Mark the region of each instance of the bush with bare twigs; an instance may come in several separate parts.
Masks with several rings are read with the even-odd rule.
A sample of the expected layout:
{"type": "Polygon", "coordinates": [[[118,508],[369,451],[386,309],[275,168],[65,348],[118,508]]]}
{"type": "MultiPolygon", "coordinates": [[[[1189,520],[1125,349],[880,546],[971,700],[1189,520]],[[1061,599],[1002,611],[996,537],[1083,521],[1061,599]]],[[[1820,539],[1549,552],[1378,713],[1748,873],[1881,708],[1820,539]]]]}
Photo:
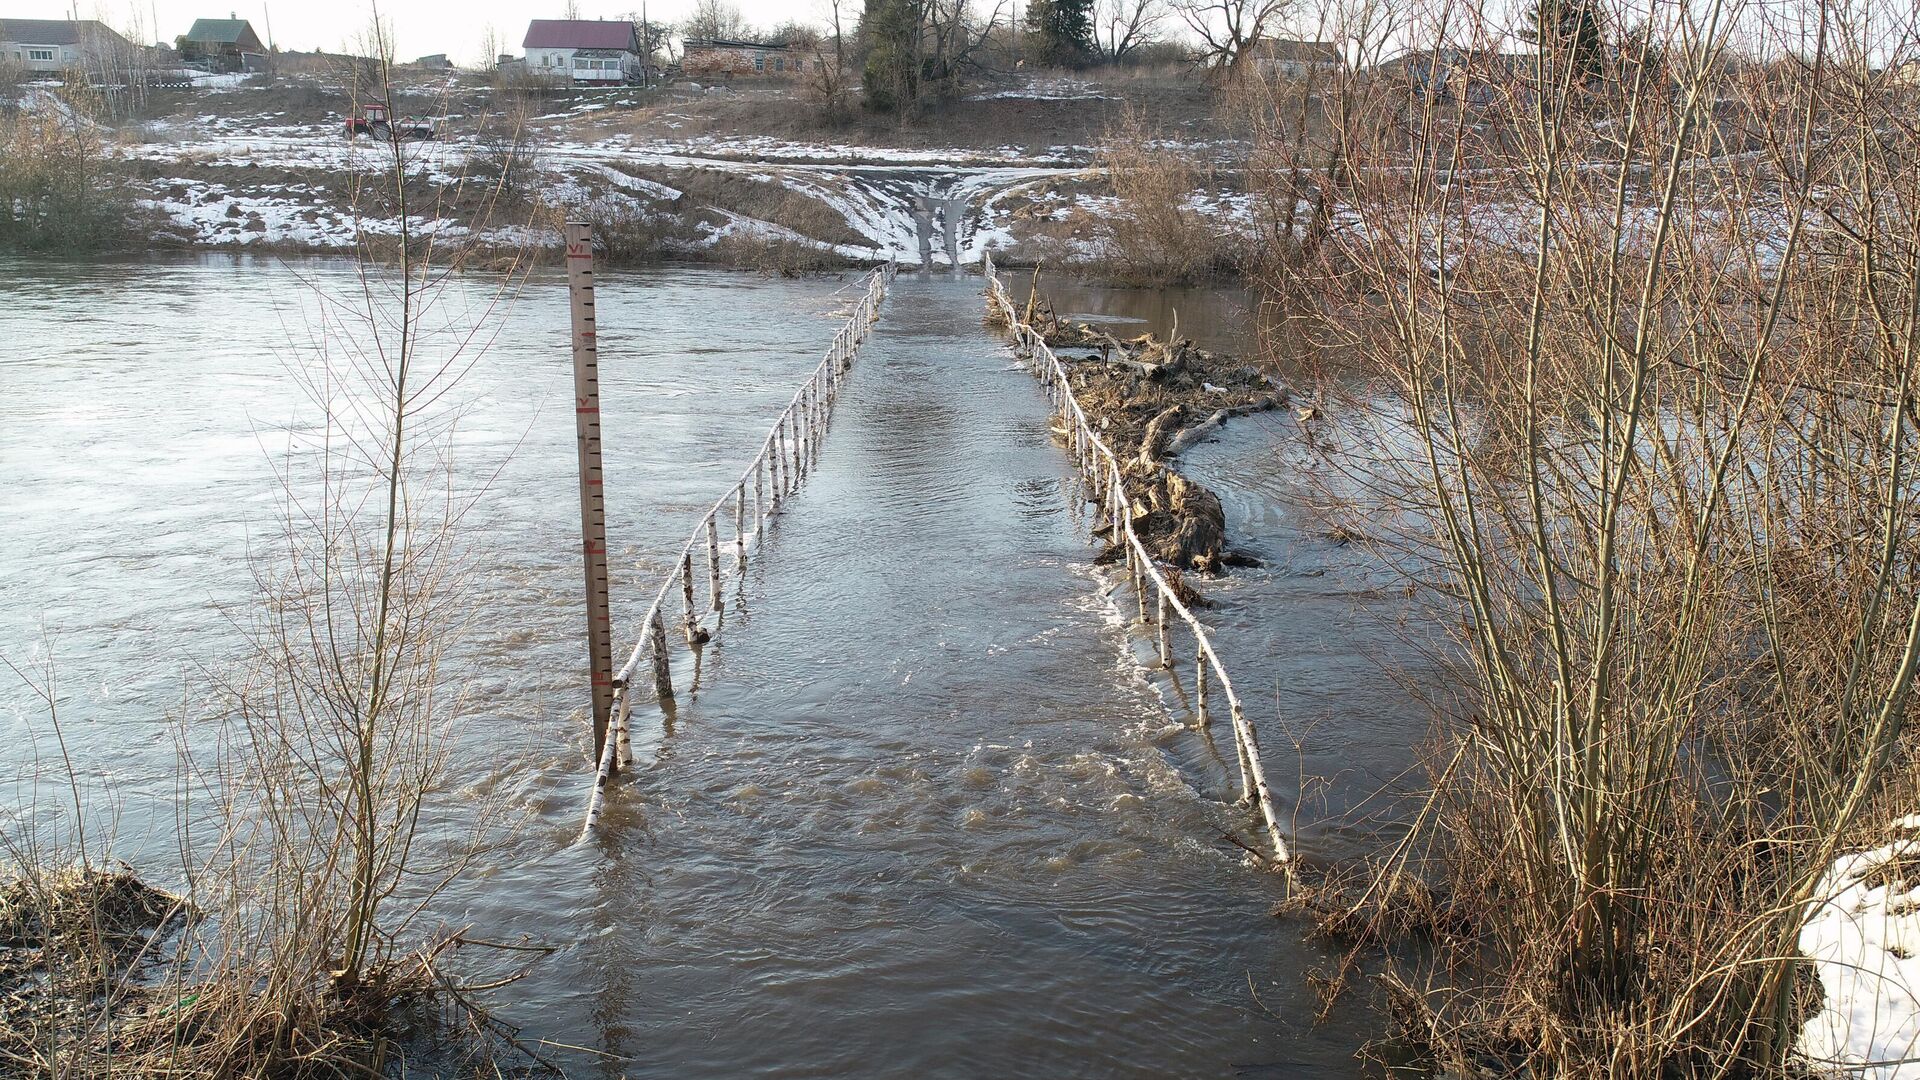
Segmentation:
{"type": "MultiPolygon", "coordinates": [[[[165,894],[107,866],[106,853],[87,849],[76,788],[72,850],[37,843],[35,814],[6,839],[14,880],[0,894],[0,1054],[16,1074],[52,1078],[127,1076],[360,1076],[404,1072],[421,1033],[453,1034],[453,1062],[435,1062],[441,1074],[497,1075],[491,1056],[513,1038],[450,972],[453,951],[483,952],[511,969],[488,981],[497,986],[544,950],[429,933],[420,925],[435,898],[485,850],[491,816],[484,805],[441,806],[449,750],[466,708],[441,671],[466,619],[458,523],[480,493],[453,480],[451,445],[458,387],[497,327],[497,310],[517,280],[508,272],[468,320],[449,325],[440,311],[464,252],[442,237],[416,235],[417,222],[442,215],[414,201],[415,146],[393,133],[354,190],[392,213],[392,238],[368,236],[353,291],[318,297],[313,349],[289,371],[318,415],[291,431],[279,478],[286,502],[281,532],[254,560],[260,602],[241,621],[249,649],[236,674],[219,680],[182,729],[184,895],[165,894]]],[[[58,735],[57,697],[49,681],[41,692],[58,735]]]]}
{"type": "Polygon", "coordinates": [[[1161,285],[1202,281],[1228,270],[1239,254],[1230,230],[1223,230],[1218,219],[1195,204],[1196,195],[1212,187],[1212,169],[1188,155],[1168,151],[1138,113],[1129,108],[1107,132],[1100,162],[1116,199],[1115,211],[1106,222],[1107,240],[1102,271],[1114,279],[1134,284],[1161,285]]]}
{"type": "Polygon", "coordinates": [[[1800,1028],[1818,997],[1797,941],[1839,855],[1878,840],[1889,820],[1913,808],[1913,677],[1920,664],[1920,488],[1913,358],[1920,353],[1920,132],[1877,58],[1912,54],[1914,39],[1824,4],[1788,21],[1745,21],[1662,0],[1597,73],[1550,39],[1537,62],[1511,63],[1490,46],[1499,34],[1463,5],[1449,6],[1448,32],[1469,36],[1444,84],[1415,69],[1359,90],[1331,126],[1311,180],[1331,208],[1319,286],[1286,298],[1323,347],[1365,359],[1382,378],[1321,441],[1357,532],[1373,537],[1460,632],[1452,662],[1462,700],[1440,716],[1429,793],[1411,834],[1379,863],[1373,887],[1316,904],[1343,933],[1391,916],[1396,891],[1378,885],[1412,872],[1433,889],[1421,960],[1396,964],[1387,988],[1407,1035],[1450,1068],[1487,1075],[1784,1076],[1813,1064],[1798,1058],[1800,1028]],[[1735,36],[1771,35],[1765,55],[1736,57],[1735,36]]]}

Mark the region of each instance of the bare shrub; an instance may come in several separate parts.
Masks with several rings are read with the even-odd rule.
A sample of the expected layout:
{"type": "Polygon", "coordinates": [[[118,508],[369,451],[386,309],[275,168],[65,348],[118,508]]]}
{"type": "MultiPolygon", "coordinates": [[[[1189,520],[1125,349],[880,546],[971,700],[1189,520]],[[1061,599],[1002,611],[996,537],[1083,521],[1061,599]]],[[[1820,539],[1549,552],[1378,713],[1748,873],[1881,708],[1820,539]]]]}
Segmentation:
{"type": "Polygon", "coordinates": [[[106,246],[127,232],[131,209],[119,191],[116,168],[110,156],[106,132],[91,118],[90,95],[78,89],[64,97],[41,88],[22,88],[19,106],[0,113],[0,245],[28,250],[90,251],[106,246]]]}
{"type": "Polygon", "coordinates": [[[1137,113],[1129,108],[1108,131],[1100,162],[1111,184],[1118,207],[1110,219],[1109,276],[1134,284],[1162,285],[1203,280],[1216,275],[1231,262],[1234,245],[1215,218],[1194,204],[1196,194],[1213,186],[1212,168],[1187,155],[1167,151],[1137,113]]]}
{"type": "Polygon", "coordinates": [[[468,176],[487,184],[489,204],[510,205],[523,203],[535,193],[542,166],[542,142],[538,130],[529,123],[534,114],[533,102],[525,95],[507,95],[505,108],[488,112],[479,125],[466,158],[468,176]]]}
{"type": "MultiPolygon", "coordinates": [[[[1392,392],[1366,401],[1325,461],[1362,530],[1460,632],[1451,660],[1463,700],[1441,715],[1428,808],[1382,875],[1413,867],[1442,897],[1428,961],[1402,963],[1391,980],[1394,1010],[1415,1042],[1453,1068],[1496,1075],[1787,1076],[1813,999],[1796,941],[1837,854],[1875,839],[1889,818],[1911,809],[1913,676],[1920,659],[1920,571],[1912,357],[1920,353],[1916,125],[1876,75],[1885,29],[1823,5],[1810,18],[1742,24],[1743,38],[1764,28],[1771,57],[1736,63],[1733,24],[1662,2],[1597,76],[1563,44],[1548,40],[1536,67],[1490,52],[1500,33],[1459,4],[1446,11],[1468,57],[1443,82],[1414,75],[1374,101],[1379,110],[1330,125],[1318,178],[1346,227],[1330,228],[1322,289],[1288,296],[1325,346],[1365,359],[1392,392]]],[[[1378,885],[1335,914],[1387,916],[1378,885]]]]}

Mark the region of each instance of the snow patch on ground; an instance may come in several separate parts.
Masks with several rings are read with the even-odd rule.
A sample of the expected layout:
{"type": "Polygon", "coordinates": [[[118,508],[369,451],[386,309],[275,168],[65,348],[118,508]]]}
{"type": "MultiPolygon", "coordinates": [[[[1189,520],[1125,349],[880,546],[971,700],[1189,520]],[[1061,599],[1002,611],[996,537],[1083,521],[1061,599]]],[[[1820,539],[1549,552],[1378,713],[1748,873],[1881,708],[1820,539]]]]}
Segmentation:
{"type": "Polygon", "coordinates": [[[1876,1080],[1920,1080],[1920,1044],[1920,873],[1910,878],[1906,868],[1920,869],[1920,814],[1895,823],[1904,838],[1880,847],[1839,857],[1823,878],[1821,894],[1828,897],[1804,924],[1799,937],[1800,952],[1811,959],[1825,994],[1821,1008],[1802,1029],[1800,1050],[1810,1061],[1876,1080]]]}
{"type": "Polygon", "coordinates": [[[1102,92],[1092,84],[1085,81],[1066,77],[1048,78],[1036,76],[1020,87],[972,95],[965,100],[974,101],[1001,100],[1032,100],[1055,101],[1084,100],[1120,100],[1114,96],[1102,92]]]}

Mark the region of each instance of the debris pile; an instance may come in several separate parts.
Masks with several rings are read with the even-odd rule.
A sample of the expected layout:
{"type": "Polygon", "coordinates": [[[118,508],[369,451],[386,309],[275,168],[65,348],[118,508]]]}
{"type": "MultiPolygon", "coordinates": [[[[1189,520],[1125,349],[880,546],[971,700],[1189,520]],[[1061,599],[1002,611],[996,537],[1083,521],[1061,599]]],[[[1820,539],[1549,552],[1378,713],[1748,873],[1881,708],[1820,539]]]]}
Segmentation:
{"type": "Polygon", "coordinates": [[[1085,323],[1060,321],[1045,298],[1035,296],[1028,304],[1027,321],[1042,334],[1068,370],[1074,394],[1107,443],[1122,460],[1127,493],[1133,504],[1136,530],[1156,559],[1178,570],[1214,573],[1223,565],[1251,561],[1227,551],[1223,510],[1216,494],[1168,466],[1168,460],[1234,416],[1280,408],[1289,402],[1288,390],[1248,363],[1198,348],[1175,329],[1166,341],[1147,333],[1125,341],[1085,323]]]}

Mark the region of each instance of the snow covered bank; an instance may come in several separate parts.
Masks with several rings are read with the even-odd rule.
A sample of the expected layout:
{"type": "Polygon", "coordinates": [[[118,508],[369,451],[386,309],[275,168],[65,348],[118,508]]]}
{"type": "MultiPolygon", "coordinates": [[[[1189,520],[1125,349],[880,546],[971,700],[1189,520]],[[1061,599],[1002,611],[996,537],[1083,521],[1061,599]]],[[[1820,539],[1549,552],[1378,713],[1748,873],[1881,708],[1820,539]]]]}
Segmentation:
{"type": "Polygon", "coordinates": [[[1799,934],[1800,951],[1811,959],[1824,992],[1823,1005],[1802,1031],[1800,1049],[1812,1064],[1878,1080],[1920,1080],[1920,872],[1920,848],[1920,815],[1912,815],[1895,824],[1902,837],[1890,844],[1837,858],[1822,883],[1821,895],[1829,897],[1811,916],[1799,934]]]}

